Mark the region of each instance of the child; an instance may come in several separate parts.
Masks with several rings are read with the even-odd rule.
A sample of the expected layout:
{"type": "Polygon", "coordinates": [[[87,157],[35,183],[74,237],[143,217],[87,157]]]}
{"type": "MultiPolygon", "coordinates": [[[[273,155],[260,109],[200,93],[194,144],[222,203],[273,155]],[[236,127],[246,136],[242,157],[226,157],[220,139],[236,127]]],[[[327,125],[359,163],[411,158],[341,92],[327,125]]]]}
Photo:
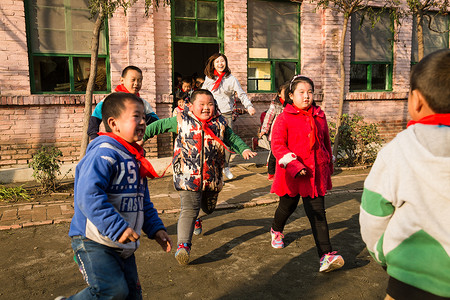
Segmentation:
{"type": "Polygon", "coordinates": [[[176,91],[175,95],[175,99],[184,99],[184,100],[187,104],[189,101],[189,99],[192,93],[192,79],[187,77],[184,77],[181,82],[181,88],[176,91]]]}
{"type": "MultiPolygon", "coordinates": [[[[142,71],[138,67],[132,66],[127,66],[122,72],[120,80],[120,85],[115,88],[115,92],[123,92],[135,94],[139,97],[139,92],[142,86],[142,78],[143,80],[142,71]]],[[[98,136],[99,128],[102,121],[102,110],[103,100],[101,100],[96,106],[90,118],[87,133],[91,141],[98,136]]],[[[159,119],[149,103],[142,99],[145,107],[145,119],[147,125],[159,119]]]]}
{"type": "Polygon", "coordinates": [[[343,258],[332,251],[325,211],[324,196],[332,187],[331,176],[333,172],[332,153],[326,117],[320,107],[313,105],[314,83],[309,77],[297,75],[292,78],[285,92],[285,107],[282,113],[276,119],[272,133],[271,147],[277,163],[274,181],[270,192],[276,193],[280,198],[279,204],[276,210],[271,230],[272,242],[272,248],[284,248],[282,232],[289,217],[295,210],[301,196],[306,214],[310,222],[320,261],[320,267],[319,272],[328,272],[342,267],[344,263],[343,258]]]}
{"type": "MultiPolygon", "coordinates": [[[[284,98],[285,90],[289,87],[289,83],[285,83],[278,88],[278,93],[275,99],[271,103],[264,117],[259,135],[259,139],[265,139],[270,144],[272,132],[272,128],[275,120],[279,114],[283,111],[284,98]]],[[[269,146],[270,153],[268,159],[268,180],[273,180],[275,172],[276,160],[269,146]]]]}
{"type": "Polygon", "coordinates": [[[116,299],[142,299],[141,290],[136,267],[134,252],[139,245],[141,229],[151,238],[156,240],[167,253],[171,251],[171,240],[150,199],[146,176],[148,176],[146,166],[148,162],[143,156],[143,149],[135,143],[141,139],[145,132],[144,105],[141,99],[132,93],[111,93],[104,101],[102,109],[103,123],[107,132],[94,140],[89,144],[86,155],[77,166],[75,178],[74,214],[70,227],[69,235],[72,240],[72,246],[79,267],[89,287],[68,299],[95,299],[107,296],[116,299]]]}
{"type": "Polygon", "coordinates": [[[184,109],[186,103],[184,99],[182,98],[178,98],[176,99],[177,103],[177,107],[175,108],[174,109],[172,115],[173,117],[177,116],[177,114],[182,112],[184,109]]]}
{"type": "MultiPolygon", "coordinates": [[[[205,81],[203,84],[202,88],[211,91],[218,105],[218,109],[228,122],[228,126],[232,129],[233,128],[232,121],[233,114],[234,94],[237,93],[237,95],[250,115],[255,115],[255,110],[247,95],[243,90],[237,79],[232,75],[228,65],[227,57],[223,54],[219,53],[215,53],[207,60],[205,70],[204,72],[206,76],[205,81]]],[[[230,153],[226,153],[226,158],[224,172],[227,178],[231,179],[234,177],[229,168],[230,153]]]]}
{"type": "Polygon", "coordinates": [[[201,89],[204,82],[205,81],[203,77],[197,76],[195,79],[195,85],[194,90],[196,90],[201,89]]]}
{"type": "Polygon", "coordinates": [[[202,229],[201,220],[197,218],[201,208],[206,215],[214,211],[219,193],[223,186],[223,179],[222,172],[224,161],[224,153],[228,147],[241,154],[245,160],[256,155],[231,129],[225,120],[216,109],[216,105],[212,95],[208,90],[200,89],[192,94],[190,107],[185,107],[183,112],[175,117],[160,120],[147,126],[143,141],[155,135],[166,132],[179,132],[174,146],[173,169],[174,186],[180,192],[181,208],[177,229],[178,239],[178,248],[175,255],[178,262],[183,265],[188,264],[193,233],[197,235],[201,233],[202,229]]]}
{"type": "Polygon", "coordinates": [[[410,77],[410,91],[408,101],[408,110],[412,120],[408,124],[407,129],[401,132],[381,150],[364,184],[364,191],[362,196],[360,216],[361,235],[370,253],[378,263],[385,267],[389,276],[386,299],[450,299],[450,74],[450,50],[446,49],[429,54],[413,67],[410,77]]]}

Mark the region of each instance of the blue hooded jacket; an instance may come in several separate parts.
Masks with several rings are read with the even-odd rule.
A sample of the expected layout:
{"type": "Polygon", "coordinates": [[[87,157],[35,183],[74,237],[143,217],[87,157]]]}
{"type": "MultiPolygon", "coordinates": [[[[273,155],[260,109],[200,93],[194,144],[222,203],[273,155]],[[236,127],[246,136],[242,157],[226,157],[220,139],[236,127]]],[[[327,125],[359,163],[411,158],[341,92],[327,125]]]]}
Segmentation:
{"type": "Polygon", "coordinates": [[[70,227],[69,236],[82,236],[104,245],[117,249],[121,256],[127,258],[139,247],[139,241],[124,244],[118,243],[118,239],[126,228],[130,227],[140,235],[142,229],[151,239],[159,229],[166,230],[150,199],[146,178],[140,178],[139,171],[139,164],[135,157],[131,154],[116,140],[107,136],[101,136],[90,142],[85,156],[76,167],[74,194],[74,215],[70,227]]]}

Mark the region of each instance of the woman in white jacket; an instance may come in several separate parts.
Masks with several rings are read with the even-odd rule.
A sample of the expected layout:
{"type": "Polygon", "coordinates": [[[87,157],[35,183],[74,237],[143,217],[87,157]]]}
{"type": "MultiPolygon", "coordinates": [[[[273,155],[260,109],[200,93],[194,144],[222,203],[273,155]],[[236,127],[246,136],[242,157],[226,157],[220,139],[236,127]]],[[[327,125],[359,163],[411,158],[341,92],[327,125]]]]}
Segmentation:
{"type": "MultiPolygon", "coordinates": [[[[223,54],[219,53],[215,53],[207,60],[205,70],[204,72],[206,76],[205,81],[202,88],[209,90],[213,95],[218,105],[220,111],[227,121],[229,127],[233,128],[232,116],[234,99],[233,98],[235,92],[250,116],[255,114],[255,110],[246,93],[245,93],[237,79],[232,75],[228,65],[227,57],[223,54]]],[[[230,172],[229,165],[230,153],[226,152],[225,164],[224,171],[225,175],[228,179],[232,179],[234,175],[230,172]]]]}

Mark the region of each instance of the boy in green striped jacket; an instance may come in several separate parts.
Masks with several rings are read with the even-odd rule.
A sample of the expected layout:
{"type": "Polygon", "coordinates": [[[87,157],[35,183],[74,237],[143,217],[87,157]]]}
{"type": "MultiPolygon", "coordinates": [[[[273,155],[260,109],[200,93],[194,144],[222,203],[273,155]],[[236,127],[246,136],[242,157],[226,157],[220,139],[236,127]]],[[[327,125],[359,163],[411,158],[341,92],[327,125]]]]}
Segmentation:
{"type": "Polygon", "coordinates": [[[408,124],[407,129],[401,132],[381,150],[365,182],[360,211],[360,223],[362,237],[374,259],[385,268],[389,276],[386,299],[450,299],[450,74],[450,49],[445,49],[430,54],[413,67],[410,79],[410,89],[408,101],[408,110],[412,120],[408,124]]]}

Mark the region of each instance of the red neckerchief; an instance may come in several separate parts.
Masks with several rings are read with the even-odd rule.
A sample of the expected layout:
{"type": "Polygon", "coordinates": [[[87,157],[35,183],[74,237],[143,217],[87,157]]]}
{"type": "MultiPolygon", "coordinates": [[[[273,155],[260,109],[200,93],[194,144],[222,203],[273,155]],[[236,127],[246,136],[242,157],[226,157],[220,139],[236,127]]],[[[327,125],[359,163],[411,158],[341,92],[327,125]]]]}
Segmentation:
{"type": "Polygon", "coordinates": [[[429,115],[418,120],[417,121],[411,120],[408,122],[407,127],[419,123],[419,124],[432,125],[441,125],[450,126],[450,114],[432,114],[434,115],[429,115]]]}
{"type": "Polygon", "coordinates": [[[122,138],[110,132],[105,133],[100,131],[98,134],[108,136],[116,140],[128,150],[131,154],[135,156],[140,163],[140,167],[139,172],[141,177],[158,178],[164,176],[164,174],[160,176],[156,172],[151,164],[144,156],[144,149],[139,145],[135,143],[130,144],[122,138]]]}
{"type": "Polygon", "coordinates": [[[317,131],[315,121],[313,115],[312,116],[313,111],[313,107],[311,105],[310,108],[306,111],[304,110],[299,108],[293,104],[292,104],[295,109],[301,114],[305,115],[305,116],[309,117],[309,120],[312,132],[311,133],[309,137],[310,139],[310,149],[313,149],[315,142],[317,138],[317,131]]]}
{"type": "Polygon", "coordinates": [[[202,125],[202,130],[209,135],[221,145],[228,151],[231,153],[236,153],[232,151],[228,149],[228,148],[220,138],[216,136],[212,130],[210,128],[208,124],[211,120],[214,117],[212,117],[207,120],[203,120],[198,117],[194,114],[201,123],[202,125]]]}
{"type": "Polygon", "coordinates": [[[218,78],[214,84],[213,88],[210,90],[212,91],[216,90],[219,87],[222,80],[225,74],[225,72],[223,72],[220,74],[216,71],[218,70],[214,70],[214,75],[217,76],[218,76],[218,78]]]}
{"type": "MultiPolygon", "coordinates": [[[[115,92],[123,92],[130,93],[122,83],[121,85],[119,85],[115,88],[115,92]]],[[[136,93],[136,96],[140,97],[140,94],[138,93],[136,93]]]]}

